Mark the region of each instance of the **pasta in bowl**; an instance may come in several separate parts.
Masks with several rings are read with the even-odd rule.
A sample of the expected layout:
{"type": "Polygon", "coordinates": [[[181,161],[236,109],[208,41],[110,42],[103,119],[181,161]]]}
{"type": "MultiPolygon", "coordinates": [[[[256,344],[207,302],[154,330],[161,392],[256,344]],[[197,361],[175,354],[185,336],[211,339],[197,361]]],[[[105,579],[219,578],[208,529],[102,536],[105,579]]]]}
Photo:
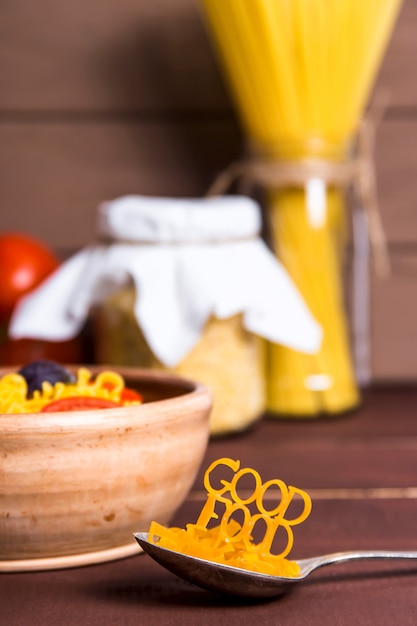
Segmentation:
{"type": "Polygon", "coordinates": [[[15,373],[8,373],[0,378],[0,414],[21,413],[55,412],[109,408],[142,403],[142,395],[134,389],[126,387],[124,377],[112,370],[104,370],[94,375],[92,371],[85,367],[80,367],[75,374],[59,364],[45,360],[40,360],[28,364],[15,373]]]}
{"type": "MultiPolygon", "coordinates": [[[[2,495],[0,506],[0,571],[19,571],[68,567],[107,561],[137,553],[138,548],[132,533],[139,528],[147,529],[151,520],[157,517],[168,523],[188,494],[205,453],[209,434],[209,416],[212,402],[210,392],[199,383],[166,373],[130,368],[116,368],[114,383],[122,378],[124,388],[135,392],[141,397],[123,403],[116,399],[115,387],[100,392],[105,400],[118,403],[110,408],[78,407],[67,410],[41,410],[59,399],[69,401],[69,396],[56,398],[49,385],[33,398],[39,403],[36,411],[0,413],[0,491],[2,495]]],[[[92,378],[86,379],[84,368],[70,369],[77,382],[81,378],[84,385],[109,383],[108,368],[87,368],[92,378]]],[[[16,375],[14,371],[0,370],[0,377],[16,375]]]]}

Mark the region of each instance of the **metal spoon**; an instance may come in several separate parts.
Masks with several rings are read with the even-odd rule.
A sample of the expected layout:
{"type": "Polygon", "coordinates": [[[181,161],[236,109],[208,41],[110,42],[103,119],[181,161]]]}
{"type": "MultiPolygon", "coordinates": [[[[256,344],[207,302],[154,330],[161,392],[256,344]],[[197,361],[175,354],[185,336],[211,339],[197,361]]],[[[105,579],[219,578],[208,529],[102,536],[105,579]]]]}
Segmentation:
{"type": "Polygon", "coordinates": [[[212,591],[250,598],[266,598],[280,595],[286,592],[299,583],[306,579],[308,575],[316,569],[327,565],[339,563],[357,559],[417,559],[417,551],[355,551],[334,553],[300,560],[296,561],[302,570],[297,578],[289,578],[264,574],[216,563],[170,550],[151,543],[148,539],[148,534],[143,532],[133,534],[139,544],[154,560],[173,573],[193,584],[212,591]]]}

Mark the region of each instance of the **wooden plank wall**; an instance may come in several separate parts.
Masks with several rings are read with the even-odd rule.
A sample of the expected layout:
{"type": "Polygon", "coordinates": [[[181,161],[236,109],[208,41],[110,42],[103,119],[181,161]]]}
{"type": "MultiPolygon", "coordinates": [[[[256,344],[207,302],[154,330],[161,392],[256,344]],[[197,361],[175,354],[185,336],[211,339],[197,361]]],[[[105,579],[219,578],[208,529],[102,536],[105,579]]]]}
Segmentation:
{"type": "MultiPolygon", "coordinates": [[[[94,238],[96,206],[102,201],[130,193],[177,196],[203,195],[216,173],[240,153],[242,137],[202,23],[197,0],[71,0],[3,0],[0,6],[0,150],[1,211],[0,230],[23,229],[43,239],[65,257],[94,238]]],[[[372,367],[374,379],[416,379],[417,371],[417,177],[417,0],[405,0],[376,88],[389,94],[389,106],[378,133],[376,156],[380,203],[389,242],[393,273],[387,282],[372,278],[372,367]]]]}

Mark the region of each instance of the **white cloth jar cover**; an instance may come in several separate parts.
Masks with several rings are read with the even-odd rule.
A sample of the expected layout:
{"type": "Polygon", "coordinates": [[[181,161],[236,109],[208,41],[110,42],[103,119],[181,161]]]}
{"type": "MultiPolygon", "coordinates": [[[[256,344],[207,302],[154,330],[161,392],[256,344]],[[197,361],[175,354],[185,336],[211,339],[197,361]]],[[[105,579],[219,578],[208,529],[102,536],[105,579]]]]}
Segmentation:
{"type": "Polygon", "coordinates": [[[35,290],[20,300],[13,314],[9,329],[12,338],[30,337],[48,340],[64,340],[74,337],[82,328],[92,306],[97,304],[129,280],[133,280],[136,292],[134,312],[138,323],[151,349],[163,364],[171,368],[182,360],[198,341],[210,316],[222,319],[241,313],[245,329],[269,340],[303,352],[315,353],[320,345],[322,332],[287,273],[260,237],[261,217],[259,206],[251,199],[241,196],[226,196],[204,199],[177,199],[136,196],[126,196],[101,205],[98,210],[98,242],[80,251],[66,262],[35,290]]]}

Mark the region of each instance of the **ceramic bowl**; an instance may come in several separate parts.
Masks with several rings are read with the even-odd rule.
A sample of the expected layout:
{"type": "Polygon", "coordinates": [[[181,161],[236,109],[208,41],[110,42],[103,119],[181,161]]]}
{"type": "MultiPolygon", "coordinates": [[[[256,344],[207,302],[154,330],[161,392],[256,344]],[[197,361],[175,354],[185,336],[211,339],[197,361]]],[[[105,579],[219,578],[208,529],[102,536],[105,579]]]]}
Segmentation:
{"type": "Polygon", "coordinates": [[[97,410],[51,413],[0,415],[0,571],[23,571],[78,566],[121,558],[139,552],[132,532],[147,530],[152,519],[167,525],[188,494],[204,456],[209,436],[210,392],[198,383],[166,373],[126,368],[92,368],[91,370],[114,369],[124,376],[127,386],[135,388],[144,396],[143,405],[97,410]]]}

